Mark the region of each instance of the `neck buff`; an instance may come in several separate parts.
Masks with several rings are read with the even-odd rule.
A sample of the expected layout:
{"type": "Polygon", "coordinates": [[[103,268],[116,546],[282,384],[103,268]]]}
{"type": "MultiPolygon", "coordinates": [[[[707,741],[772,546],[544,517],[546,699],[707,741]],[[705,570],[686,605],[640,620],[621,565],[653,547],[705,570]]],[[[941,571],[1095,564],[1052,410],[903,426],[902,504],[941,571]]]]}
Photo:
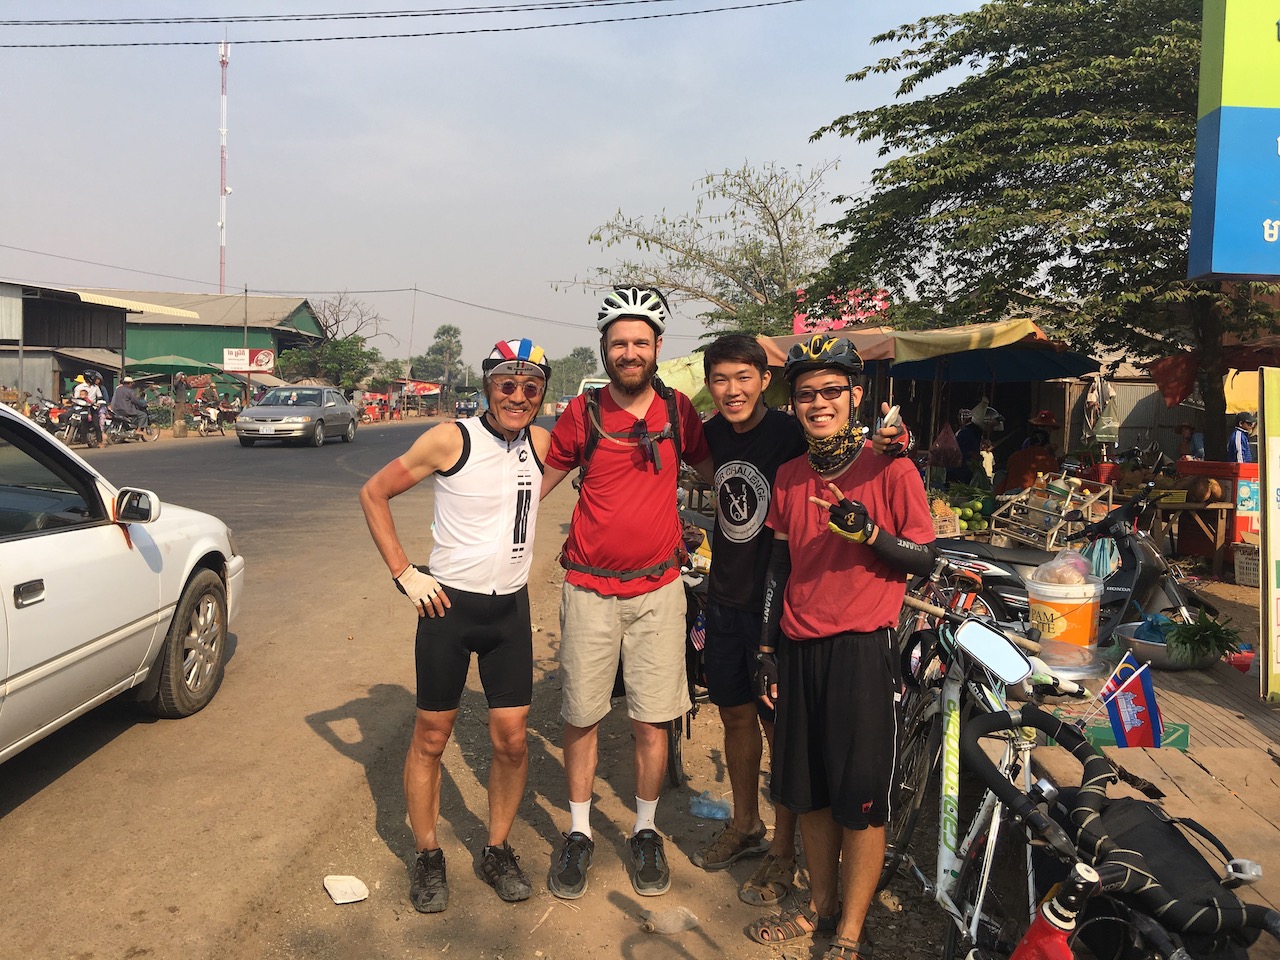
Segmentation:
{"type": "Polygon", "coordinates": [[[852,418],[833,436],[821,439],[805,434],[809,449],[808,461],[813,470],[821,475],[834,474],[850,464],[859,454],[865,439],[861,425],[857,420],[852,418]]]}

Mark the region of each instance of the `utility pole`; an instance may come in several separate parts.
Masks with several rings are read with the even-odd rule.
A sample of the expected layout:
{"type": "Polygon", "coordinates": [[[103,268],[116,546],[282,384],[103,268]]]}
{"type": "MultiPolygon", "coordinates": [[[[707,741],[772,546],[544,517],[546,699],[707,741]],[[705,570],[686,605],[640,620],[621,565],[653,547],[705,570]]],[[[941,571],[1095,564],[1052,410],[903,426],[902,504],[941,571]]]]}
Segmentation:
{"type": "Polygon", "coordinates": [[[219,230],[219,294],[225,294],[225,240],[226,198],[231,192],[226,181],[227,159],[227,69],[229,61],[229,43],[225,41],[219,44],[219,59],[221,71],[220,130],[220,158],[221,176],[218,226],[219,230]]]}

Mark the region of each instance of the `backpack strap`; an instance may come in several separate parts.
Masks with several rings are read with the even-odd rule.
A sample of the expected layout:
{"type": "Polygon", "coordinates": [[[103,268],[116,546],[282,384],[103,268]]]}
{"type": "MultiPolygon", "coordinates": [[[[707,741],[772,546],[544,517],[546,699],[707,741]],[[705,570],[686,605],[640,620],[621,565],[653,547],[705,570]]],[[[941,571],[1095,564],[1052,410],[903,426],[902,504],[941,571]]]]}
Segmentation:
{"type": "MultiPolygon", "coordinates": [[[[600,394],[603,388],[594,387],[587,390],[584,408],[584,429],[585,439],[580,459],[579,473],[574,482],[575,489],[580,489],[587,476],[589,463],[603,435],[601,415],[600,394]]],[[[675,450],[677,471],[681,462],[682,448],[681,423],[675,389],[667,386],[656,375],[652,382],[653,389],[666,404],[670,434],[675,450]]],[[[618,434],[616,438],[625,439],[627,434],[618,434]]]]}

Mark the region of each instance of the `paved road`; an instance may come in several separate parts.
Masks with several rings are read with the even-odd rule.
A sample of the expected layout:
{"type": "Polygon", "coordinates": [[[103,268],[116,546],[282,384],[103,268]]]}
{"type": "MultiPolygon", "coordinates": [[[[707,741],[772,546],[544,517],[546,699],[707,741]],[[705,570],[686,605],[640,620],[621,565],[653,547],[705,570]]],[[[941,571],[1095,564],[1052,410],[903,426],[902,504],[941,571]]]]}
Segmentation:
{"type": "MultiPolygon", "coordinates": [[[[553,563],[575,496],[566,482],[543,505],[531,589],[536,630],[530,788],[513,838],[536,888],[527,904],[502,905],[475,875],[471,860],[483,842],[488,749],[485,707],[477,687],[467,694],[446,763],[443,834],[454,894],[447,913],[420,918],[407,903],[404,864],[413,855],[399,779],[412,718],[412,614],[394,589],[367,535],[355,496],[364,479],[407,447],[423,422],[362,426],[354,446],[335,442],[319,449],[262,445],[242,449],[233,438],[190,438],[84,452],[115,483],[149,487],[164,500],[207,510],[227,520],[247,561],[247,588],[224,684],[212,706],[187,721],[147,722],[122,702],[107,704],[0,767],[0,888],[4,903],[0,958],[117,958],[400,957],[419,953],[544,958],[777,955],[744,939],[740,930],[758,911],[738,904],[732,892],[753,864],[710,876],[694,869],[685,858],[715,827],[690,818],[683,790],[659,807],[676,873],[672,893],[653,904],[633,896],[621,860],[632,807],[631,732],[617,715],[602,729],[597,862],[588,896],[571,906],[551,898],[543,884],[552,845],[565,825],[555,653],[559,570],[553,563]],[[641,934],[637,920],[642,909],[692,906],[703,926],[676,939],[641,934]],[[337,908],[325,897],[320,882],[327,873],[357,874],[372,888],[369,902],[337,908]]],[[[687,750],[696,790],[728,790],[718,748],[719,729],[705,713],[687,750]]],[[[426,558],[431,495],[426,485],[397,500],[396,513],[412,556],[426,558]]]]}

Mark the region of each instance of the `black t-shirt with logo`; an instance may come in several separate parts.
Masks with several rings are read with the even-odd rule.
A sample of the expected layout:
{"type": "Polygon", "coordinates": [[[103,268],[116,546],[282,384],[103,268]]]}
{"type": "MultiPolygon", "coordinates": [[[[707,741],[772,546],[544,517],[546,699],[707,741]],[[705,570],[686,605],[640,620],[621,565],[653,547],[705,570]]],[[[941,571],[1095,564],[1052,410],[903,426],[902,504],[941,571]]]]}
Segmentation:
{"type": "Polygon", "coordinates": [[[762,610],[764,580],[772,542],[772,531],[765,526],[774,479],[780,464],[807,453],[807,445],[798,421],[785,412],[769,409],[760,423],[745,433],[737,433],[719,414],[703,425],[713,458],[717,514],[712,543],[713,559],[707,595],[721,604],[758,612],[762,610]]]}

